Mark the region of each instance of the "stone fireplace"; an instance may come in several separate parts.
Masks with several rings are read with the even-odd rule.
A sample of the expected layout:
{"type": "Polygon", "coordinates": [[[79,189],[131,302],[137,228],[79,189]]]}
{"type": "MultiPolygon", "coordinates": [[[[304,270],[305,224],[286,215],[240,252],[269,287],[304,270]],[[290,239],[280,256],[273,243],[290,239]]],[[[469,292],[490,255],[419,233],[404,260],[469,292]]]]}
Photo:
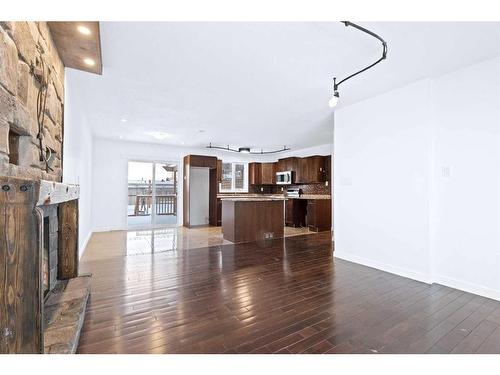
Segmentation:
{"type": "MultiPolygon", "coordinates": [[[[75,353],[90,291],[90,275],[79,275],[78,228],[78,212],[79,186],[63,183],[64,85],[65,66],[62,57],[69,61],[93,38],[77,39],[78,31],[73,23],[0,21],[0,281],[0,353],[75,353]],[[64,47],[66,42],[70,49],[58,48],[57,37],[64,47]]],[[[95,30],[97,48],[100,57],[98,23],[86,23],[95,30]]]]}

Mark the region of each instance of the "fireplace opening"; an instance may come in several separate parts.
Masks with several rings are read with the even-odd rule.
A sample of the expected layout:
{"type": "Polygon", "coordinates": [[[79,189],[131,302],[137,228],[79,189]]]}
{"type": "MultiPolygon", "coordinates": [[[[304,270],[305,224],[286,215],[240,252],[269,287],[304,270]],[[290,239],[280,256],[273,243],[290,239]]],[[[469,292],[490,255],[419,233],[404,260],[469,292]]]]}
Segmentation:
{"type": "Polygon", "coordinates": [[[43,290],[43,294],[45,297],[50,290],[50,220],[48,216],[45,216],[43,224],[43,243],[42,270],[43,290]]]}
{"type": "Polygon", "coordinates": [[[43,228],[41,241],[42,245],[42,257],[41,272],[43,296],[46,297],[48,293],[53,290],[57,283],[58,271],[58,205],[50,205],[43,208],[43,228]]]}

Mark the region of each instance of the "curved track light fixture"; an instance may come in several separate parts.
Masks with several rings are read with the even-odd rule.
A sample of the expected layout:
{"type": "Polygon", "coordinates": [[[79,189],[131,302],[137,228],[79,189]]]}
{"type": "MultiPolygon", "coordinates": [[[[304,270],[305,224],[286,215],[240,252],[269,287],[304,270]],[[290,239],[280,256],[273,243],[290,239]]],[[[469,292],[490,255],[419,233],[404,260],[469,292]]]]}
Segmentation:
{"type": "Polygon", "coordinates": [[[259,151],[253,151],[248,147],[240,147],[237,149],[233,149],[229,147],[229,145],[226,147],[212,146],[211,142],[206,148],[211,149],[217,149],[227,151],[240,153],[255,154],[271,154],[278,153],[290,150],[291,149],[285,146],[281,149],[270,151],[265,151],[262,149],[259,151]]]}
{"type": "Polygon", "coordinates": [[[371,31],[358,25],[348,21],[342,21],[346,27],[350,26],[355,28],[374,37],[379,40],[382,44],[383,49],[382,52],[382,56],[378,60],[366,67],[352,74],[341,80],[337,84],[335,76],[334,80],[334,92],[332,97],[328,103],[330,107],[334,107],[337,105],[339,98],[339,94],[338,89],[339,85],[351,78],[371,68],[382,61],[382,60],[386,59],[387,55],[387,44],[385,40],[378,35],[371,31]]]}

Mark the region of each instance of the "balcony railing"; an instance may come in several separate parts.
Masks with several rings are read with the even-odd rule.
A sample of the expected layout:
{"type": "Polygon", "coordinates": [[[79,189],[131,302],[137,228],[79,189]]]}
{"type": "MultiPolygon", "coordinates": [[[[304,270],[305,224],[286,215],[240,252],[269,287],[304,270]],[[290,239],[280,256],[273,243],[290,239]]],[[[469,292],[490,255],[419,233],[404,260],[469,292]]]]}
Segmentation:
{"type": "MultiPolygon", "coordinates": [[[[161,195],[156,195],[155,211],[156,215],[177,215],[177,194],[163,194],[161,195]]],[[[143,216],[151,214],[152,199],[152,195],[129,195],[129,201],[134,199],[134,213],[128,216],[143,216]]]]}

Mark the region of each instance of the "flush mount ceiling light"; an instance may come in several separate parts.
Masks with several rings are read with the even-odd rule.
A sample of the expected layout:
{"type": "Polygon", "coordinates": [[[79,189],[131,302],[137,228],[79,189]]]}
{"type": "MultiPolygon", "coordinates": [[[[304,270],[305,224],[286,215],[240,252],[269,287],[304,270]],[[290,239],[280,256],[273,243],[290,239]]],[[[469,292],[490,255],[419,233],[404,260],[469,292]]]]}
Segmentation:
{"type": "Polygon", "coordinates": [[[90,66],[94,66],[95,65],[95,61],[93,59],[89,58],[85,58],[83,61],[86,65],[90,66]]]}
{"type": "Polygon", "coordinates": [[[382,44],[383,49],[382,52],[382,56],[378,60],[366,67],[352,74],[341,80],[337,84],[335,76],[334,80],[334,92],[332,97],[328,103],[330,107],[335,107],[338,103],[339,97],[338,86],[347,80],[371,68],[382,61],[382,60],[386,59],[387,55],[387,43],[380,36],[369,30],[353,23],[348,21],[342,21],[346,27],[350,26],[355,28],[374,37],[379,40],[382,44]]]}
{"type": "Polygon", "coordinates": [[[281,149],[269,151],[265,151],[262,149],[259,151],[252,151],[250,147],[240,147],[237,149],[233,149],[229,147],[229,145],[226,147],[212,146],[211,142],[206,148],[211,149],[217,149],[227,151],[240,153],[255,154],[271,154],[278,153],[290,150],[291,149],[285,146],[281,149]]]}
{"type": "Polygon", "coordinates": [[[155,138],[159,140],[163,140],[172,137],[172,135],[168,133],[164,132],[149,132],[148,135],[150,135],[155,138]]]}
{"type": "Polygon", "coordinates": [[[91,34],[91,30],[87,27],[82,25],[79,25],[77,28],[77,29],[81,34],[85,35],[89,35],[91,34]]]}

